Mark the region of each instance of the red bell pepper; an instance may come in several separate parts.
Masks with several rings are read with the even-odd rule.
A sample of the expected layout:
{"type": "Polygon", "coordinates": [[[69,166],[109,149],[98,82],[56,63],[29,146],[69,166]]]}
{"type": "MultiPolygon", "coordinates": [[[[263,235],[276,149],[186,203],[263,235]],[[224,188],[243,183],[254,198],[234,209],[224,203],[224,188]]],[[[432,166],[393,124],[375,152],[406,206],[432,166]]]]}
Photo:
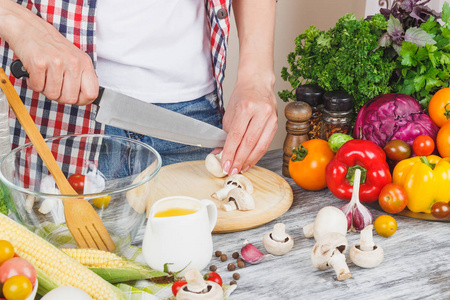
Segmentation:
{"type": "Polygon", "coordinates": [[[360,201],[365,202],[372,202],[377,200],[382,188],[387,184],[391,182],[391,175],[384,150],[373,142],[366,140],[360,140],[357,139],[348,141],[341,146],[334,157],[326,167],[326,179],[327,185],[331,192],[338,198],[344,200],[350,200],[352,196],[354,172],[357,168],[361,170],[360,201]]]}

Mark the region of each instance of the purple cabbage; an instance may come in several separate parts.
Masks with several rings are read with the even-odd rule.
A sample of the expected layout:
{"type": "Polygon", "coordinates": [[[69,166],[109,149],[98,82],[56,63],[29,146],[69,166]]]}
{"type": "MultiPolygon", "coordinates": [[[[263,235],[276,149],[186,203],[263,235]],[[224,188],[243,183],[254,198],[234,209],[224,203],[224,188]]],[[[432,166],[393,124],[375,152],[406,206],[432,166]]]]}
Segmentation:
{"type": "Polygon", "coordinates": [[[422,109],[420,104],[417,100],[410,96],[405,94],[392,93],[390,94],[384,94],[376,97],[367,102],[360,110],[357,116],[353,134],[354,138],[372,141],[383,148],[387,142],[397,139],[402,140],[411,146],[415,138],[420,135],[427,135],[435,139],[437,135],[439,128],[422,109]]]}

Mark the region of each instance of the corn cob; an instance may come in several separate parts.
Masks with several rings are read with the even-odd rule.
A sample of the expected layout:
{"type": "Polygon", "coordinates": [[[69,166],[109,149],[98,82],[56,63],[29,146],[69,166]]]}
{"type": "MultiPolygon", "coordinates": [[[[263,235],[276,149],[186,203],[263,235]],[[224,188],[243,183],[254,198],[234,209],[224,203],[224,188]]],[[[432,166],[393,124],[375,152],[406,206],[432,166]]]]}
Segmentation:
{"type": "Polygon", "coordinates": [[[46,281],[50,281],[53,287],[60,286],[73,286],[83,290],[89,294],[95,300],[103,300],[126,299],[125,295],[117,288],[107,282],[93,272],[46,241],[4,215],[0,214],[0,238],[11,242],[17,254],[34,265],[38,271],[45,278],[38,278],[39,284],[46,281]]]}
{"type": "Polygon", "coordinates": [[[83,265],[90,268],[92,271],[110,283],[118,283],[132,280],[147,279],[167,276],[167,273],[156,271],[148,267],[130,261],[116,254],[100,250],[92,249],[60,249],[65,253],[79,262],[83,265]]]}

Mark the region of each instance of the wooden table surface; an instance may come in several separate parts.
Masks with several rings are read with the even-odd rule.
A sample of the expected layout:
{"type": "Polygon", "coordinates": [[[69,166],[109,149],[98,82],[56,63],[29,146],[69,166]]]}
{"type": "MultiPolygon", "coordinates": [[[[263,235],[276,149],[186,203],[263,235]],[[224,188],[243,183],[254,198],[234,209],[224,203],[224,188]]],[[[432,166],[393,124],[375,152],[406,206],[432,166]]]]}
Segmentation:
{"type": "MultiPolygon", "coordinates": [[[[340,207],[345,202],[334,197],[328,189],[314,192],[302,190],[289,178],[284,177],[292,188],[294,195],[293,205],[286,213],[277,219],[261,227],[239,232],[213,235],[214,249],[228,254],[228,262],[222,262],[214,256],[210,264],[218,265],[218,271],[222,276],[225,283],[229,283],[234,272],[238,272],[240,276],[236,290],[231,295],[230,300],[259,299],[391,299],[450,299],[450,223],[426,221],[399,216],[394,216],[398,224],[397,232],[389,238],[384,238],[374,233],[374,242],[384,248],[385,258],[378,267],[371,269],[360,268],[349,261],[347,250],[346,258],[353,278],[345,281],[338,281],[333,270],[320,271],[314,268],[310,260],[310,254],[315,242],[304,237],[302,227],[313,221],[320,208],[329,205],[340,207]],[[283,222],[286,226],[286,231],[294,238],[294,249],[286,255],[269,257],[258,265],[248,265],[244,268],[231,272],[227,270],[227,263],[236,261],[231,258],[232,252],[239,251],[244,241],[248,240],[264,253],[267,253],[262,244],[263,235],[278,222],[283,222]]],[[[258,165],[273,171],[281,176],[282,150],[273,150],[265,155],[258,165]]],[[[347,233],[349,247],[359,242],[359,233],[347,233]]],[[[384,213],[369,207],[375,218],[384,213]]]]}

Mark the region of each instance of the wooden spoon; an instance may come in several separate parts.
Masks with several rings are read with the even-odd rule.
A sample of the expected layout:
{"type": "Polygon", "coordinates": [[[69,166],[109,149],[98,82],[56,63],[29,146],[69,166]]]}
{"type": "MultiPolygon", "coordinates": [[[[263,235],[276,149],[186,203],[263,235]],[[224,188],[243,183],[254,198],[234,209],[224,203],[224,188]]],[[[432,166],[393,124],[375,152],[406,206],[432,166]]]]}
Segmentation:
{"type": "MultiPolygon", "coordinates": [[[[115,247],[114,243],[100,218],[90,203],[84,199],[68,198],[64,200],[64,208],[66,223],[77,244],[81,248],[92,248],[107,251],[113,251],[115,247]]],[[[4,92],[12,109],[41,158],[54,178],[62,195],[75,195],[77,194],[70,184],[60,168],[46,143],[17,93],[3,69],[0,66],[0,86],[4,92]]]]}

